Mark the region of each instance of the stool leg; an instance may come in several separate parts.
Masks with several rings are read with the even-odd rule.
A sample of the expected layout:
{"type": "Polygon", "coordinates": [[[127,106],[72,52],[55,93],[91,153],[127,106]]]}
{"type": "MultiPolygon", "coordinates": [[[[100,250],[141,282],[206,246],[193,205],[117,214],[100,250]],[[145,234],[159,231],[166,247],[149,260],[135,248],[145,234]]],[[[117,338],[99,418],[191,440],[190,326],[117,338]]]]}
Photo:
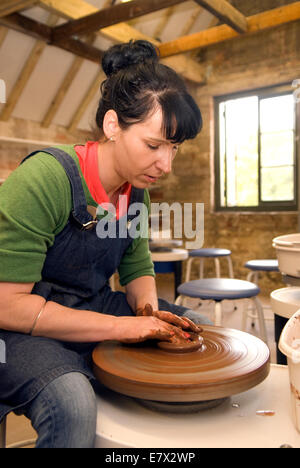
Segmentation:
{"type": "Polygon", "coordinates": [[[256,282],[252,280],[254,280],[254,278],[255,272],[251,271],[250,271],[247,276],[247,281],[252,282],[256,282]]]}
{"type": "Polygon", "coordinates": [[[248,309],[248,300],[245,299],[243,304],[242,321],[242,330],[245,331],[246,331],[247,327],[248,309]]]}
{"type": "Polygon", "coordinates": [[[215,326],[221,326],[222,324],[222,306],[220,301],[216,302],[215,303],[215,311],[214,322],[215,326]]]}
{"type": "Polygon", "coordinates": [[[216,277],[219,278],[221,277],[220,270],[220,263],[218,258],[215,258],[214,261],[215,261],[216,277]]]}
{"type": "Polygon", "coordinates": [[[233,266],[231,256],[227,256],[226,258],[227,258],[229,273],[229,277],[231,278],[234,278],[233,266]]]}
{"type": "Polygon", "coordinates": [[[199,279],[203,279],[204,277],[204,258],[200,258],[199,271],[199,279]]]}
{"type": "MultiPolygon", "coordinates": [[[[259,279],[259,272],[257,271],[251,271],[247,276],[247,281],[249,281],[254,283],[257,285],[258,285],[259,279]]],[[[247,311],[248,316],[251,317],[252,321],[250,326],[255,327],[255,319],[257,318],[257,314],[256,311],[254,307],[251,307],[250,310],[250,315],[247,311]]],[[[249,311],[249,306],[248,309],[249,311]]]]}
{"type": "Polygon", "coordinates": [[[6,446],[6,416],[0,425],[0,448],[5,448],[6,446]]]}
{"type": "Polygon", "coordinates": [[[175,306],[176,305],[180,306],[183,305],[183,297],[184,296],[180,295],[176,298],[175,302],[175,306]]]}
{"type": "Polygon", "coordinates": [[[260,332],[261,338],[267,345],[268,343],[267,334],[264,316],[263,308],[261,304],[259,299],[257,297],[253,297],[252,300],[253,301],[256,308],[257,313],[258,317],[260,332]]]}
{"type": "Polygon", "coordinates": [[[187,262],[186,276],[185,281],[185,282],[189,282],[190,280],[191,273],[191,269],[192,263],[194,259],[193,257],[190,257],[187,262]]]}

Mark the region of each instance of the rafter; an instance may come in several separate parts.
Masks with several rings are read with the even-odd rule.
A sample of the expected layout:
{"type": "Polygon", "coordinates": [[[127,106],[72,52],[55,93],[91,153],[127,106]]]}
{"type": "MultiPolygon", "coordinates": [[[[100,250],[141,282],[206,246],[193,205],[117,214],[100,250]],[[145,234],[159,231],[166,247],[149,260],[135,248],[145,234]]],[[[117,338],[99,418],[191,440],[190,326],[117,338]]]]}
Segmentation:
{"type": "MultiPolygon", "coordinates": [[[[49,45],[51,45],[52,39],[52,28],[42,23],[36,21],[23,15],[16,13],[0,19],[0,25],[2,25],[40,40],[44,41],[49,45]]],[[[99,64],[101,60],[102,52],[101,50],[75,38],[67,38],[59,43],[59,47],[78,56],[80,56],[95,63],[99,64]]]]}
{"type": "MultiPolygon", "coordinates": [[[[170,57],[174,55],[204,47],[238,37],[239,37],[239,34],[226,25],[222,25],[179,38],[169,42],[164,43],[159,46],[160,52],[162,57],[170,57]]],[[[294,21],[300,20],[300,1],[288,5],[257,14],[247,18],[248,28],[246,35],[271,28],[294,21]]]]}
{"type": "Polygon", "coordinates": [[[195,0],[198,4],[207,10],[223,22],[228,25],[236,31],[240,33],[243,33],[247,31],[247,20],[245,16],[239,11],[231,5],[228,1],[224,0],[195,0]]]}
{"type": "Polygon", "coordinates": [[[4,27],[0,26],[0,49],[7,35],[8,31],[8,29],[4,27]]]}
{"type": "MultiPolygon", "coordinates": [[[[66,75],[47,111],[42,122],[42,127],[47,128],[49,127],[60,106],[62,103],[66,94],[70,88],[84,61],[84,59],[80,57],[75,57],[66,75]]],[[[92,35],[87,39],[87,44],[92,44],[96,36],[92,35]]]]}
{"type": "Polygon", "coordinates": [[[34,4],[38,3],[38,0],[1,0],[0,7],[0,17],[9,15],[15,12],[32,7],[34,4]]]}
{"type": "MultiPolygon", "coordinates": [[[[45,49],[47,44],[42,41],[36,41],[22,70],[11,92],[0,116],[0,120],[6,121],[9,119],[19,99],[32,74],[36,67],[42,54],[45,49]]],[[[57,23],[58,19],[56,16],[50,15],[50,16],[47,22],[47,26],[53,26],[57,23]]]]}
{"type": "MultiPolygon", "coordinates": [[[[77,19],[95,12],[99,11],[97,8],[83,0],[40,0],[40,5],[55,13],[59,14],[66,18],[73,19],[77,19]]],[[[202,83],[205,81],[203,67],[194,60],[190,58],[185,54],[181,54],[176,57],[177,58],[169,57],[162,61],[173,68],[184,77],[196,83],[202,83]]],[[[144,34],[132,27],[128,24],[123,22],[119,24],[104,28],[98,33],[116,42],[126,42],[132,39],[136,40],[141,39],[147,40],[159,46],[160,42],[144,34]]]]}
{"type": "Polygon", "coordinates": [[[75,112],[67,129],[71,132],[75,130],[92,100],[100,89],[100,85],[105,78],[104,72],[100,72],[90,86],[88,90],[75,112]]]}
{"type": "Polygon", "coordinates": [[[166,10],[162,16],[160,21],[155,30],[153,35],[156,39],[160,37],[163,32],[169,20],[173,14],[175,9],[175,6],[173,6],[166,9],[166,10]]]}
{"type": "Polygon", "coordinates": [[[200,15],[203,11],[203,8],[198,6],[192,14],[184,25],[182,30],[180,36],[183,36],[189,34],[190,31],[194,25],[200,15]]]}
{"type": "Polygon", "coordinates": [[[53,32],[53,42],[55,43],[60,41],[67,37],[98,31],[103,28],[135,18],[179,4],[188,1],[186,0],[131,0],[133,1],[118,4],[114,6],[101,10],[89,15],[56,27],[53,32]]]}

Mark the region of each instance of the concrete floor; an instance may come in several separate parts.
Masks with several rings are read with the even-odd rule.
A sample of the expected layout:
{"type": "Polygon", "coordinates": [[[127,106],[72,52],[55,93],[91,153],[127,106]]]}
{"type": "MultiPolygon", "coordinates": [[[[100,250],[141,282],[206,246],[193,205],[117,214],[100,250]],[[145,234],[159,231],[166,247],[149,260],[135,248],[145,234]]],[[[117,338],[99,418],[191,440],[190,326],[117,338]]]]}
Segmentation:
{"type": "MultiPolygon", "coordinates": [[[[17,416],[11,413],[7,419],[7,446],[21,440],[28,440],[36,437],[35,431],[32,428],[29,420],[23,416],[17,416]]],[[[243,308],[245,303],[242,299],[234,302],[225,300],[222,304],[223,316],[223,326],[230,328],[241,329],[243,308]],[[233,306],[237,307],[236,311],[233,306]]],[[[173,279],[172,275],[165,274],[157,276],[157,285],[159,297],[161,297],[172,302],[174,300],[173,283],[173,279]]],[[[266,321],[266,325],[268,337],[268,343],[271,354],[271,362],[276,364],[276,347],[274,339],[274,323],[273,314],[270,308],[266,308],[264,311],[266,321]]],[[[198,300],[188,299],[186,306],[198,311],[213,319],[214,304],[205,300],[200,306],[198,300]]],[[[251,325],[251,320],[248,319],[247,332],[259,336],[259,328],[256,320],[254,328],[251,325]]],[[[260,296],[263,306],[269,307],[270,301],[269,297],[260,296]]]]}

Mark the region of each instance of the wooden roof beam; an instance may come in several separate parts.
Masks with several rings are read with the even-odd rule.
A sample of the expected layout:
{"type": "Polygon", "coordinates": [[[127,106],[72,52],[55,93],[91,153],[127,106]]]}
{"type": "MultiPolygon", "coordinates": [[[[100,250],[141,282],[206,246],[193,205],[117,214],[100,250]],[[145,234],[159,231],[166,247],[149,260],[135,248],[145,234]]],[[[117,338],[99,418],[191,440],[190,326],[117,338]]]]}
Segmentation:
{"type": "Polygon", "coordinates": [[[121,3],[111,7],[103,9],[89,15],[56,27],[53,32],[53,43],[59,42],[67,37],[94,32],[106,27],[126,21],[176,5],[188,1],[186,0],[134,0],[125,3],[121,3]]]}
{"type": "Polygon", "coordinates": [[[19,11],[32,7],[34,4],[38,3],[38,0],[1,0],[0,7],[0,17],[6,16],[16,12],[19,11]]]}
{"type": "Polygon", "coordinates": [[[197,4],[201,6],[207,10],[215,16],[221,21],[226,24],[239,33],[245,33],[247,30],[247,20],[245,16],[235,8],[226,0],[194,0],[197,4]]]}
{"type": "MultiPolygon", "coordinates": [[[[15,83],[2,112],[1,111],[0,120],[6,121],[10,118],[21,95],[38,63],[39,60],[43,52],[46,47],[46,42],[38,40],[34,45],[30,54],[22,70],[15,83]]],[[[51,15],[50,16],[47,23],[48,26],[52,26],[58,22],[58,18],[51,15]]]]}
{"type": "MultiPolygon", "coordinates": [[[[164,43],[159,46],[160,52],[162,57],[170,57],[174,55],[204,47],[238,37],[239,37],[239,34],[226,25],[221,25],[190,35],[181,37],[172,41],[164,43]]],[[[300,19],[300,1],[291,4],[260,13],[247,18],[248,28],[247,35],[253,33],[271,28],[300,19]]]]}
{"type": "Polygon", "coordinates": [[[7,35],[8,31],[8,29],[4,27],[0,26],[0,49],[7,35]]]}
{"type": "MultiPolygon", "coordinates": [[[[43,119],[42,123],[42,127],[47,128],[49,127],[58,110],[64,99],[66,94],[70,88],[84,61],[85,60],[81,57],[76,56],[73,61],[65,77],[47,111],[43,119]]],[[[91,36],[87,38],[87,44],[92,44],[95,39],[95,35],[91,35],[91,36]]]]}
{"type": "MultiPolygon", "coordinates": [[[[40,0],[40,5],[54,13],[56,13],[64,17],[75,19],[97,12],[99,9],[83,0],[40,0]]],[[[199,63],[189,57],[185,54],[181,54],[176,57],[168,57],[162,60],[162,62],[173,68],[184,77],[196,83],[201,84],[205,81],[205,76],[203,68],[199,63]]],[[[147,40],[159,47],[160,42],[142,33],[128,24],[123,22],[103,29],[98,33],[116,42],[127,42],[131,39],[141,39],[147,40]]]]}
{"type": "Polygon", "coordinates": [[[91,45],[84,43],[84,42],[74,38],[67,38],[58,44],[52,44],[52,28],[44,24],[24,16],[17,13],[16,13],[0,19],[0,24],[14,30],[25,34],[40,40],[47,42],[48,45],[55,45],[69,52],[98,64],[100,63],[103,51],[91,45]]]}

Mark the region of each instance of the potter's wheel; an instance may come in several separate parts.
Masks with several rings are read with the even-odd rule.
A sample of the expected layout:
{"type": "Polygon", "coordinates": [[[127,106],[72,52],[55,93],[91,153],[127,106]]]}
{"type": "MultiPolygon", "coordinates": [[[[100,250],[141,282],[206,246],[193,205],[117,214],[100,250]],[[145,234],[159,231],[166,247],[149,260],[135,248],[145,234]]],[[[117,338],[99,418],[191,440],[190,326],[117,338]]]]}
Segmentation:
{"type": "Polygon", "coordinates": [[[230,396],[247,390],[261,383],[269,373],[269,364],[270,353],[266,344],[254,336],[238,330],[212,326],[203,326],[202,336],[204,340],[202,348],[188,353],[174,353],[158,348],[156,343],[148,342],[137,345],[124,345],[116,341],[103,342],[96,347],[93,353],[94,372],[99,381],[112,390],[131,397],[158,402],[205,402],[213,400],[221,401],[230,396]]]}

